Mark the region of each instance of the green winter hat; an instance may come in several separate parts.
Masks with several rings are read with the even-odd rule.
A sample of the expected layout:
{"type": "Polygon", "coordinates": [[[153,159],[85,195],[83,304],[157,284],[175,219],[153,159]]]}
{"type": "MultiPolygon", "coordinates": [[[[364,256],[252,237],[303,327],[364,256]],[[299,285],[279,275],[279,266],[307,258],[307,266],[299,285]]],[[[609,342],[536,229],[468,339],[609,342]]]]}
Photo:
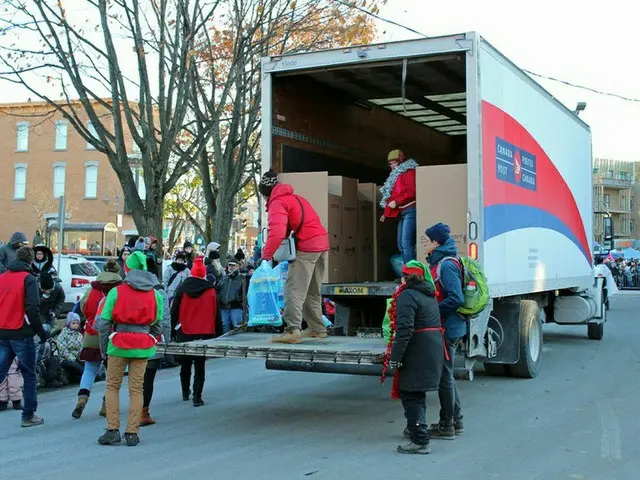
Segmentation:
{"type": "Polygon", "coordinates": [[[414,274],[418,274],[424,278],[424,280],[433,285],[434,284],[429,268],[423,263],[419,261],[415,260],[411,260],[404,265],[402,269],[402,273],[406,275],[414,274]]]}
{"type": "Polygon", "coordinates": [[[140,270],[147,271],[147,261],[146,257],[144,253],[140,251],[135,251],[129,255],[126,261],[126,265],[129,270],[140,270]]]}

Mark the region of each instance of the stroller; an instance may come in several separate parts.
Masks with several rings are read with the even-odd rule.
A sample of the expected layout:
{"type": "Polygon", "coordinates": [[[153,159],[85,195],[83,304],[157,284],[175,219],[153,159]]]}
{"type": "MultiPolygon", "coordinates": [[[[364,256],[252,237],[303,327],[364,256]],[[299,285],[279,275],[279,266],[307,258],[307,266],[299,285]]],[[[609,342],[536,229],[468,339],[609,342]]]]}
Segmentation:
{"type": "MultiPolygon", "coordinates": [[[[55,338],[59,332],[55,332],[53,336],[42,343],[38,344],[36,351],[36,368],[37,384],[39,388],[59,388],[69,383],[59,361],[57,353],[58,353],[55,338]]],[[[36,337],[36,343],[40,340],[36,337]]]]}

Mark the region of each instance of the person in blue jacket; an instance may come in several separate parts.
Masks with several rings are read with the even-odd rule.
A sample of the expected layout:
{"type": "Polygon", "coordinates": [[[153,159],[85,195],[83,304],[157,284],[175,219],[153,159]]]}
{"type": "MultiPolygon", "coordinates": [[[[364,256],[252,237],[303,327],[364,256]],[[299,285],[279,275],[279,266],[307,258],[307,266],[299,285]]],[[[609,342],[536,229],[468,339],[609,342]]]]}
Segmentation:
{"type": "Polygon", "coordinates": [[[440,403],[440,421],[430,427],[430,437],[435,438],[448,439],[452,440],[463,431],[462,414],[460,402],[454,375],[454,357],[459,344],[467,333],[467,327],[466,320],[456,311],[464,303],[462,269],[455,240],[451,235],[450,227],[441,222],[430,227],[425,232],[426,238],[427,259],[436,288],[436,297],[438,301],[442,323],[445,330],[446,347],[448,351],[448,357],[444,363],[438,390],[440,403]]]}

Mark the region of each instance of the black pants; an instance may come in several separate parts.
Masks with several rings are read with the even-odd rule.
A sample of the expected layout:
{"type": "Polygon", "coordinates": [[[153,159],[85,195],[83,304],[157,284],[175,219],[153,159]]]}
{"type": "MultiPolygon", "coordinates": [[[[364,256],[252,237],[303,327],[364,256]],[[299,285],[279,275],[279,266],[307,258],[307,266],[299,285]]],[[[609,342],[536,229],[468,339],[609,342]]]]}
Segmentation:
{"type": "Polygon", "coordinates": [[[81,379],[84,367],[82,363],[78,361],[62,360],[62,367],[67,373],[68,378],[70,383],[79,383],[80,379],[81,379]]]}
{"type": "Polygon", "coordinates": [[[450,359],[444,361],[438,392],[441,407],[440,412],[440,423],[444,426],[452,426],[454,422],[463,418],[461,407],[460,400],[454,375],[454,361],[455,355],[460,339],[454,340],[447,340],[446,343],[450,359]]]}
{"type": "Polygon", "coordinates": [[[426,420],[426,392],[416,392],[400,391],[401,400],[403,406],[411,441],[416,444],[421,445],[425,445],[429,443],[429,435],[426,420]]]}
{"type": "Polygon", "coordinates": [[[192,363],[193,364],[195,373],[193,384],[193,399],[201,399],[205,380],[205,357],[187,356],[181,356],[181,367],[180,376],[183,395],[185,395],[190,390],[191,372],[192,363]]]}
{"type": "Polygon", "coordinates": [[[150,360],[147,365],[145,372],[143,386],[143,408],[149,408],[152,399],[154,388],[154,383],[157,371],[159,366],[160,360],[150,360]]]}

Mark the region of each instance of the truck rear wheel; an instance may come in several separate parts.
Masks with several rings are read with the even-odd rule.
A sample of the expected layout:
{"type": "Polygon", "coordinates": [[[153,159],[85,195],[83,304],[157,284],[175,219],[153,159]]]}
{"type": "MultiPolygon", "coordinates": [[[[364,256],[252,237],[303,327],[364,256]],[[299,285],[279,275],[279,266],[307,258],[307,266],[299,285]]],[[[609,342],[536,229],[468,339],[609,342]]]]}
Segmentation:
{"type": "Polygon", "coordinates": [[[524,378],[535,378],[539,372],[542,361],[543,331],[539,318],[539,309],[537,303],[532,300],[522,300],[520,304],[519,322],[520,330],[520,356],[519,361],[515,364],[507,366],[507,370],[512,376],[524,378]]]}
{"type": "Polygon", "coordinates": [[[589,339],[597,340],[601,340],[603,338],[604,332],[604,323],[590,323],[592,324],[588,324],[588,335],[589,339]]]}

